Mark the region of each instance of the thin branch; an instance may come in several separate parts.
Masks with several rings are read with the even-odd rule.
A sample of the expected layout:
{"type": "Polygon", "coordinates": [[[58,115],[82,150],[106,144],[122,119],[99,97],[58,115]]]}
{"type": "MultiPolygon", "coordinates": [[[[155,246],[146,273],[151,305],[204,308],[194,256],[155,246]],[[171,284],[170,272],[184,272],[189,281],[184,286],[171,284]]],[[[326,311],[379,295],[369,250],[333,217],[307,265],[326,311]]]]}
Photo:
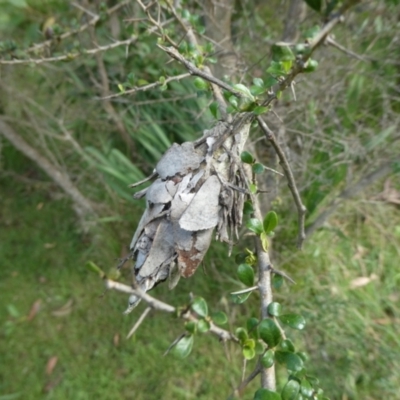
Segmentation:
{"type": "Polygon", "coordinates": [[[233,292],[231,292],[231,295],[237,295],[246,293],[254,291],[259,289],[258,285],[256,286],[255,286],[241,290],[233,292]]]}
{"type": "Polygon", "coordinates": [[[160,45],[157,46],[164,51],[170,56],[176,60],[183,64],[190,73],[190,75],[198,76],[218,86],[223,89],[228,91],[238,97],[245,97],[245,94],[232,88],[233,87],[203,70],[200,69],[193,64],[180,54],[178,50],[172,47],[167,47],[160,45]]]}
{"type": "Polygon", "coordinates": [[[297,247],[301,248],[306,236],[305,233],[305,220],[306,208],[303,204],[290,166],[288,161],[284,152],[280,146],[273,132],[267,125],[260,115],[257,120],[268,141],[272,144],[278,156],[281,165],[285,173],[286,178],[288,182],[288,186],[292,194],[298,213],[298,238],[297,247]]]}
{"type": "Polygon", "coordinates": [[[332,37],[328,36],[326,40],[326,43],[339,50],[345,54],[352,57],[357,59],[361,61],[367,62],[370,61],[366,58],[350,50],[349,50],[335,41],[332,37]]]}
{"type": "Polygon", "coordinates": [[[142,180],[135,183],[129,185],[128,187],[130,188],[134,188],[139,186],[149,181],[158,175],[158,174],[155,170],[151,175],[147,177],[142,180]]]}
{"type": "MultiPolygon", "coordinates": [[[[101,17],[100,15],[96,15],[87,23],[82,25],[78,28],[74,30],[66,32],[59,36],[53,39],[50,39],[39,44],[37,44],[23,51],[28,53],[32,52],[37,53],[40,49],[48,47],[56,41],[61,41],[69,37],[82,32],[91,26],[95,25],[100,21],[101,17]]],[[[109,16],[131,2],[131,0],[124,0],[109,9],[104,13],[109,16]]]]}
{"type": "Polygon", "coordinates": [[[393,172],[393,161],[389,161],[382,164],[375,170],[360,178],[358,182],[351,185],[341,192],[339,196],[334,199],[327,207],[316,219],[312,224],[307,227],[306,232],[307,235],[311,235],[326,222],[326,221],[337,209],[341,205],[343,201],[348,199],[354,196],[361,191],[366,187],[372,184],[378,180],[393,172]]]}
{"type": "Polygon", "coordinates": [[[169,82],[182,80],[192,75],[189,73],[185,73],[180,75],[170,77],[166,79],[162,82],[158,81],[150,84],[138,87],[135,87],[131,89],[118,93],[103,97],[99,98],[101,100],[106,100],[123,96],[131,94],[142,91],[144,91],[168,84],[169,82]]]}
{"type": "Polygon", "coordinates": [[[138,320],[128,334],[126,338],[127,339],[129,339],[135,332],[139,327],[149,313],[152,309],[152,307],[147,307],[142,314],[138,320]]]}
{"type": "MultiPolygon", "coordinates": [[[[129,294],[133,294],[139,297],[143,300],[152,308],[157,310],[166,312],[171,313],[177,313],[178,311],[175,307],[161,301],[149,295],[143,291],[138,288],[134,289],[127,285],[108,279],[106,279],[105,284],[107,289],[113,289],[125,293],[129,294]]],[[[223,341],[231,340],[237,342],[239,341],[233,334],[226,330],[220,328],[211,322],[209,332],[219,337],[223,341]]],[[[178,315],[184,319],[195,322],[198,322],[198,318],[190,310],[178,315]]]]}
{"type": "Polygon", "coordinates": [[[228,399],[229,400],[233,399],[242,395],[242,393],[246,386],[253,380],[254,380],[261,371],[261,367],[260,363],[258,363],[255,368],[249,375],[246,379],[244,379],[231,395],[228,399]]]}
{"type": "Polygon", "coordinates": [[[7,65],[33,64],[39,64],[51,62],[67,61],[71,61],[83,55],[92,55],[115,48],[121,46],[125,45],[127,46],[133,43],[137,40],[137,37],[132,37],[128,39],[121,41],[117,41],[108,45],[103,46],[99,46],[95,48],[87,50],[83,50],[78,52],[72,52],[58,56],[53,57],[41,58],[16,59],[12,60],[0,60],[0,64],[7,65]]]}

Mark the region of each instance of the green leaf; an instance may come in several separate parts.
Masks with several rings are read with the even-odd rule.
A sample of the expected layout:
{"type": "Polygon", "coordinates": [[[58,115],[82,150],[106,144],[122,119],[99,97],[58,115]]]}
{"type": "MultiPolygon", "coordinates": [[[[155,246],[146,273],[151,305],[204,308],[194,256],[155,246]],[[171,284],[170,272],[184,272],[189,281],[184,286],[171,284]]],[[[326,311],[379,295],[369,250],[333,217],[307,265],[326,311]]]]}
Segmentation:
{"type": "Polygon", "coordinates": [[[253,173],[258,174],[260,174],[264,172],[264,166],[262,164],[258,163],[254,163],[252,166],[252,169],[253,173]]]}
{"type": "Polygon", "coordinates": [[[272,76],[269,76],[265,82],[265,88],[269,89],[270,88],[272,87],[278,83],[277,79],[272,76]]]}
{"type": "Polygon", "coordinates": [[[189,321],[185,323],[185,328],[189,333],[194,334],[196,333],[197,329],[197,324],[193,321],[189,321]]]}
{"type": "Polygon", "coordinates": [[[253,84],[258,87],[263,88],[264,88],[264,83],[263,79],[259,78],[253,78],[253,84]]]}
{"type": "Polygon", "coordinates": [[[255,218],[252,218],[247,221],[246,226],[247,228],[258,235],[260,235],[263,231],[263,227],[261,221],[255,218]]]}
{"type": "Polygon", "coordinates": [[[206,317],[208,314],[208,307],[206,301],[201,297],[196,297],[193,301],[191,305],[192,310],[196,313],[201,317],[206,317]]]}
{"type": "Polygon", "coordinates": [[[236,335],[239,340],[239,341],[243,346],[245,343],[248,339],[248,334],[246,329],[241,327],[240,327],[236,329],[236,335]]]}
{"type": "Polygon", "coordinates": [[[309,59],[306,65],[303,70],[303,72],[307,73],[314,72],[317,68],[319,64],[318,61],[317,61],[313,59],[309,59]]]}
{"type": "Polygon", "coordinates": [[[281,335],[280,331],[278,327],[272,319],[266,319],[262,320],[259,326],[259,332],[261,339],[270,347],[268,348],[272,348],[278,345],[281,339],[281,335]]]}
{"type": "Polygon", "coordinates": [[[261,94],[265,93],[266,89],[262,87],[256,86],[251,86],[250,89],[250,93],[251,91],[252,95],[256,96],[263,95],[261,94]]]}
{"type": "Polygon", "coordinates": [[[248,98],[252,101],[255,101],[255,99],[253,95],[252,95],[250,91],[245,85],[241,84],[235,84],[234,86],[233,84],[233,89],[234,89],[239,92],[241,92],[244,96],[248,98]]]}
{"type": "Polygon", "coordinates": [[[223,312],[220,311],[220,312],[213,313],[211,317],[213,322],[218,325],[223,325],[227,323],[228,321],[227,315],[223,312]]]}
{"type": "Polygon", "coordinates": [[[245,151],[241,153],[240,157],[242,162],[249,164],[253,164],[255,161],[254,157],[249,153],[249,152],[245,151]]]}
{"type": "Polygon", "coordinates": [[[198,323],[197,324],[197,328],[200,333],[204,333],[210,330],[210,324],[207,320],[203,319],[199,319],[198,323]]]}
{"type": "Polygon", "coordinates": [[[285,351],[292,352],[296,351],[293,343],[290,339],[284,339],[280,344],[280,348],[285,351]]]}
{"type": "Polygon", "coordinates": [[[300,371],[303,367],[303,362],[301,358],[296,354],[292,352],[278,350],[278,351],[275,352],[275,358],[277,362],[281,364],[285,364],[287,369],[293,371],[300,371]]]}
{"type": "Polygon", "coordinates": [[[258,189],[257,185],[252,183],[251,185],[250,183],[249,189],[252,194],[256,194],[258,189]]]}
{"type": "Polygon", "coordinates": [[[252,317],[247,320],[246,325],[248,333],[250,336],[256,339],[258,339],[259,335],[258,332],[258,328],[259,320],[256,318],[252,317]]]}
{"type": "Polygon", "coordinates": [[[120,92],[120,93],[124,93],[125,92],[125,88],[124,88],[123,84],[118,84],[117,86],[120,92]]]}
{"type": "Polygon", "coordinates": [[[265,349],[265,347],[263,343],[259,341],[257,341],[255,346],[255,350],[256,354],[260,355],[264,353],[265,349]]]}
{"type": "Polygon", "coordinates": [[[252,292],[248,292],[248,293],[239,294],[235,295],[231,295],[231,296],[233,303],[238,304],[242,304],[248,299],[252,292]]]}
{"type": "Polygon", "coordinates": [[[321,11],[322,0],[305,0],[306,4],[314,10],[318,12],[322,12],[321,11]]]}
{"type": "Polygon", "coordinates": [[[238,268],[237,273],[239,280],[244,284],[249,287],[253,286],[254,282],[254,271],[252,267],[250,265],[246,264],[240,264],[238,268]]]}
{"type": "Polygon", "coordinates": [[[252,202],[250,200],[246,200],[244,203],[243,213],[246,215],[251,214],[255,211],[254,210],[252,202]]]}
{"type": "Polygon", "coordinates": [[[266,368],[270,368],[274,363],[274,354],[273,350],[270,349],[266,351],[261,358],[261,364],[266,368]]]}
{"type": "Polygon", "coordinates": [[[283,285],[284,279],[281,275],[279,275],[275,274],[272,279],[272,284],[274,288],[274,289],[278,289],[283,285]]]}
{"type": "Polygon", "coordinates": [[[305,328],[306,322],[303,316],[302,316],[298,314],[285,314],[279,316],[279,320],[283,323],[291,327],[291,328],[301,330],[305,328]]]}
{"type": "Polygon", "coordinates": [[[100,277],[100,278],[104,279],[106,276],[105,272],[93,262],[92,261],[88,261],[85,266],[88,270],[97,273],[100,277]]]}
{"type": "Polygon", "coordinates": [[[273,302],[269,304],[267,308],[268,313],[273,316],[279,316],[281,311],[281,304],[280,304],[277,302],[273,302]]]}
{"type": "Polygon", "coordinates": [[[294,61],[295,57],[290,47],[286,44],[281,43],[277,43],[272,46],[272,59],[275,61],[279,62],[284,61],[282,62],[289,61],[294,61]]]}
{"type": "Polygon", "coordinates": [[[311,398],[314,392],[313,386],[311,384],[308,380],[304,379],[301,382],[301,386],[300,390],[301,394],[308,398],[311,398]]]}
{"type": "Polygon", "coordinates": [[[199,90],[207,90],[208,88],[208,82],[203,79],[199,77],[196,77],[194,80],[194,86],[199,90]]]}
{"type": "Polygon", "coordinates": [[[286,72],[285,71],[282,66],[280,62],[275,61],[271,61],[271,63],[267,71],[270,74],[274,77],[277,77],[285,75],[286,72]]]}
{"type": "Polygon", "coordinates": [[[209,107],[211,113],[215,119],[218,119],[219,117],[219,111],[217,102],[212,102],[209,107]]]}
{"type": "Polygon", "coordinates": [[[268,389],[261,388],[257,390],[254,396],[253,400],[282,400],[282,398],[280,394],[279,393],[268,390],[268,389]]]}
{"type": "Polygon", "coordinates": [[[254,358],[256,354],[255,351],[254,347],[250,347],[245,345],[242,349],[242,353],[245,359],[250,360],[254,358]]]}
{"type": "Polygon", "coordinates": [[[273,231],[276,227],[278,223],[278,218],[277,214],[273,211],[269,211],[271,212],[268,212],[264,219],[263,224],[263,228],[264,230],[267,234],[273,231]]]}
{"type": "Polygon", "coordinates": [[[300,391],[300,383],[295,380],[290,380],[285,386],[282,391],[281,393],[282,397],[282,400],[295,400],[300,391]]]}
{"type": "Polygon", "coordinates": [[[194,338],[193,340],[193,335],[187,335],[189,336],[185,336],[175,345],[174,349],[174,353],[178,355],[181,358],[186,358],[190,353],[192,349],[194,338]]]}
{"type": "Polygon", "coordinates": [[[269,107],[259,106],[258,106],[254,108],[253,112],[255,115],[259,115],[263,114],[269,110],[269,107]]]}

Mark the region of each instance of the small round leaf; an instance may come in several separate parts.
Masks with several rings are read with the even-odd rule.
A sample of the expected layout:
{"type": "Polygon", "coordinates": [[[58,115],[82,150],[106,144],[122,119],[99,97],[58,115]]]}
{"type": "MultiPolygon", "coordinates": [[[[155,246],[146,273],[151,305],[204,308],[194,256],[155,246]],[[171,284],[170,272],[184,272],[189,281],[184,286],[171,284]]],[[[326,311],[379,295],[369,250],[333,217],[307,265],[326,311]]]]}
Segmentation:
{"type": "Polygon", "coordinates": [[[278,223],[278,218],[277,214],[273,211],[269,211],[271,212],[268,212],[264,219],[263,224],[264,231],[268,234],[269,233],[273,231],[276,227],[278,223]]]}
{"type": "Polygon", "coordinates": [[[246,345],[242,347],[242,353],[245,359],[250,360],[254,358],[256,354],[255,351],[254,347],[250,347],[246,345]]]}
{"type": "Polygon", "coordinates": [[[248,334],[245,328],[240,327],[236,329],[236,335],[239,340],[240,343],[244,344],[248,339],[248,334]]]}
{"type": "Polygon", "coordinates": [[[262,356],[261,360],[261,364],[266,368],[270,368],[274,363],[274,354],[273,350],[269,349],[271,350],[266,351],[264,355],[262,356]]]}
{"type": "Polygon", "coordinates": [[[282,398],[282,400],[295,400],[297,397],[300,391],[300,383],[295,380],[290,380],[284,387],[281,394],[282,398]]]}
{"type": "Polygon", "coordinates": [[[223,312],[217,312],[211,315],[213,316],[211,317],[213,322],[218,325],[223,325],[227,323],[228,321],[227,315],[223,312]]]}
{"type": "Polygon", "coordinates": [[[210,323],[208,321],[204,319],[200,319],[197,324],[198,331],[201,333],[203,333],[207,332],[210,328],[210,323]]]}
{"type": "Polygon", "coordinates": [[[252,166],[252,169],[253,173],[258,174],[260,174],[264,172],[264,166],[262,164],[258,163],[254,163],[252,166]]]}
{"type": "Polygon", "coordinates": [[[208,307],[206,302],[203,298],[199,297],[196,297],[193,301],[193,302],[191,306],[192,310],[196,313],[201,317],[206,317],[208,314],[208,307]]]}
{"type": "Polygon", "coordinates": [[[193,340],[193,335],[187,335],[189,336],[185,336],[175,345],[174,350],[175,354],[177,354],[180,358],[184,358],[188,356],[192,350],[193,344],[194,338],[193,340]]]}
{"type": "Polygon", "coordinates": [[[194,86],[199,90],[207,90],[208,88],[208,83],[203,79],[199,77],[196,77],[194,80],[194,86]]]}
{"type": "Polygon", "coordinates": [[[253,164],[255,161],[254,157],[249,153],[249,152],[245,151],[241,153],[240,157],[242,162],[249,164],[253,164]]]}
{"type": "Polygon", "coordinates": [[[266,319],[262,320],[259,326],[259,332],[261,339],[270,347],[268,348],[272,348],[279,344],[279,343],[281,339],[281,335],[280,331],[278,327],[272,319],[266,319]]]}
{"type": "Polygon", "coordinates": [[[258,235],[260,235],[263,231],[263,226],[260,220],[259,220],[255,218],[252,218],[247,221],[246,226],[247,228],[258,235]]]}
{"type": "Polygon", "coordinates": [[[246,264],[240,264],[238,268],[237,272],[239,280],[244,284],[247,286],[253,286],[254,282],[254,271],[252,267],[250,265],[246,264]]]}
{"type": "Polygon", "coordinates": [[[293,342],[289,339],[284,339],[280,344],[280,348],[285,351],[291,352],[295,352],[295,348],[293,342]]]}
{"type": "Polygon", "coordinates": [[[282,308],[280,304],[276,302],[273,302],[269,304],[267,308],[269,314],[273,316],[279,316],[282,308]]]}
{"type": "Polygon", "coordinates": [[[296,354],[291,352],[279,350],[275,352],[275,358],[277,362],[281,364],[285,364],[287,369],[291,371],[300,371],[303,367],[303,362],[301,358],[296,354]]]}
{"type": "Polygon", "coordinates": [[[301,330],[305,328],[306,322],[303,316],[298,314],[285,314],[279,316],[279,320],[283,323],[294,329],[296,329],[301,330]]]}
{"type": "Polygon", "coordinates": [[[250,336],[256,339],[258,339],[259,336],[258,331],[258,327],[259,321],[257,318],[251,317],[253,318],[249,318],[246,323],[247,330],[250,336]]]}
{"type": "Polygon", "coordinates": [[[242,304],[248,299],[252,292],[248,292],[248,293],[239,294],[235,295],[231,295],[231,296],[233,303],[238,304],[242,304]]]}
{"type": "Polygon", "coordinates": [[[248,200],[244,202],[243,213],[246,214],[252,214],[254,212],[254,208],[252,202],[249,200],[248,200]]]}
{"type": "Polygon", "coordinates": [[[185,329],[192,334],[196,333],[197,327],[197,325],[194,321],[190,321],[185,323],[185,329]]]}
{"type": "Polygon", "coordinates": [[[308,380],[304,379],[301,382],[301,388],[300,390],[302,395],[308,398],[311,398],[314,392],[313,386],[311,384],[308,380]]]}

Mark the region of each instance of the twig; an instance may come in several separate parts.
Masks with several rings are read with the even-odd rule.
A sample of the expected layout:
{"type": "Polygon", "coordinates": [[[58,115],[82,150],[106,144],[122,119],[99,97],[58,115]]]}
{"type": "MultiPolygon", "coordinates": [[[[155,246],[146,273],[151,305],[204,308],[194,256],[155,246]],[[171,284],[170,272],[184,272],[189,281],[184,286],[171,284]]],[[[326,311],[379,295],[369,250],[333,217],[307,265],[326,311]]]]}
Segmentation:
{"type": "Polygon", "coordinates": [[[152,309],[152,307],[147,307],[142,314],[138,320],[128,334],[126,338],[127,339],[129,339],[135,332],[141,324],[152,309]]]}
{"type": "Polygon", "coordinates": [[[360,178],[358,182],[349,186],[338,195],[316,219],[312,224],[307,227],[306,232],[307,236],[311,235],[326,222],[326,221],[336,210],[343,201],[348,199],[354,196],[366,187],[370,185],[376,181],[393,172],[393,168],[392,167],[393,161],[389,161],[384,163],[375,170],[364,176],[360,178]]]}
{"type": "Polygon", "coordinates": [[[150,84],[138,87],[135,87],[131,89],[104,97],[98,98],[98,99],[102,100],[106,100],[123,96],[130,94],[131,94],[142,91],[146,91],[150,89],[168,84],[170,82],[174,81],[178,81],[188,77],[192,75],[189,73],[178,75],[167,78],[162,82],[158,81],[150,84]]]}
{"type": "Polygon", "coordinates": [[[349,50],[335,41],[332,37],[328,36],[326,40],[326,43],[346,54],[361,61],[367,62],[370,61],[366,58],[350,50],[349,50]]]}
{"type": "MultiPolygon", "coordinates": [[[[129,294],[133,294],[139,297],[147,303],[150,307],[160,311],[171,313],[177,313],[178,310],[175,307],[161,301],[149,295],[143,291],[138,288],[134,289],[127,285],[108,279],[106,279],[105,284],[107,289],[113,289],[125,293],[129,294]]],[[[238,340],[235,335],[234,335],[228,331],[221,328],[210,322],[210,328],[209,332],[216,335],[223,341],[231,340],[237,342],[238,340]]],[[[198,319],[192,312],[188,311],[184,313],[180,313],[180,317],[189,321],[198,322],[198,319]]]]}
{"type": "Polygon", "coordinates": [[[259,287],[257,286],[259,285],[255,286],[241,290],[233,292],[231,292],[231,295],[237,295],[246,293],[254,291],[258,289],[259,287]]]}
{"type": "Polygon", "coordinates": [[[73,52],[54,57],[40,58],[37,59],[33,58],[24,59],[4,60],[0,60],[0,64],[8,65],[33,64],[39,64],[51,62],[66,61],[71,61],[82,55],[93,55],[97,53],[109,50],[120,46],[127,45],[131,44],[137,40],[137,37],[130,37],[132,38],[122,41],[117,41],[111,44],[103,46],[99,46],[95,48],[87,50],[83,50],[79,52],[73,52]]]}
{"type": "Polygon", "coordinates": [[[286,279],[293,284],[297,284],[296,283],[289,275],[282,271],[276,270],[271,264],[271,269],[272,273],[279,275],[286,279]]]}
{"type": "MultiPolygon", "coordinates": [[[[93,26],[97,24],[101,17],[100,15],[96,15],[95,17],[85,24],[82,25],[78,28],[74,30],[66,32],[59,36],[54,39],[51,39],[35,45],[25,50],[26,53],[35,52],[35,53],[39,50],[43,48],[48,47],[57,40],[57,41],[61,41],[71,36],[82,32],[88,28],[88,27],[93,26]]],[[[110,8],[106,11],[106,15],[110,15],[131,2],[131,0],[124,0],[110,8]]]]}
{"type": "Polygon", "coordinates": [[[238,97],[244,97],[247,96],[243,93],[234,89],[228,84],[224,82],[203,70],[200,69],[193,64],[180,54],[178,50],[172,47],[167,47],[160,45],[157,46],[164,51],[173,58],[183,64],[190,73],[190,75],[198,76],[218,86],[223,89],[228,91],[238,97]]]}
{"type": "Polygon", "coordinates": [[[303,204],[290,166],[284,152],[277,141],[274,134],[271,130],[260,115],[257,120],[268,141],[270,141],[276,152],[280,161],[280,165],[281,165],[285,173],[286,178],[288,182],[288,186],[292,194],[298,213],[298,239],[297,246],[300,250],[301,248],[306,236],[305,233],[305,220],[306,208],[303,204]]]}
{"type": "Polygon", "coordinates": [[[242,392],[245,388],[261,371],[261,367],[260,363],[258,363],[255,368],[249,375],[246,379],[245,378],[230,396],[229,396],[228,400],[234,399],[236,397],[241,396],[242,392]]]}
{"type": "Polygon", "coordinates": [[[155,170],[151,175],[138,182],[131,184],[127,187],[132,188],[134,188],[143,184],[149,181],[155,177],[156,175],[157,177],[157,173],[155,170]]]}

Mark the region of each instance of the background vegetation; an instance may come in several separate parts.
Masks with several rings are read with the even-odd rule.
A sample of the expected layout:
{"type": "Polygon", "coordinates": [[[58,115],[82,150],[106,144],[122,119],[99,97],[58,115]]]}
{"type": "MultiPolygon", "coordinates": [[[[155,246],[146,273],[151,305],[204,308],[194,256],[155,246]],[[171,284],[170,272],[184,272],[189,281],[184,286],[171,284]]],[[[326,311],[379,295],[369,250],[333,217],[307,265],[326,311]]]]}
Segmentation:
{"type": "MultiPolygon", "coordinates": [[[[124,256],[141,212],[141,203],[133,201],[127,185],[150,174],[158,158],[171,143],[194,139],[212,123],[208,97],[199,97],[191,79],[109,101],[98,99],[137,85],[184,72],[155,47],[156,39],[137,18],[143,17],[136,2],[79,2],[80,8],[60,1],[0,0],[0,59],[28,58],[25,48],[45,40],[49,26],[56,36],[87,23],[91,18],[81,7],[102,17],[92,28],[54,44],[48,53],[34,52],[31,57],[56,56],[93,47],[94,40],[102,45],[136,35],[139,39],[129,46],[128,57],[124,45],[96,55],[53,63],[0,66],[0,118],[55,168],[65,174],[90,204],[94,212],[89,228],[69,196],[33,162],[1,135],[0,206],[0,355],[0,399],[131,399],[219,399],[228,395],[241,379],[240,349],[226,348],[209,336],[200,337],[190,358],[183,361],[163,353],[182,330],[182,323],[170,316],[152,313],[131,340],[124,339],[144,305],[128,317],[122,315],[127,299],[115,293],[103,293],[101,284],[88,274],[84,264],[91,259],[107,271],[115,268],[117,258],[124,256]],[[107,11],[120,3],[125,3],[114,14],[107,11]]],[[[399,168],[381,179],[370,179],[355,196],[346,195],[389,160],[399,162],[399,5],[394,1],[370,1],[358,5],[335,32],[335,39],[346,51],[328,45],[318,52],[319,69],[313,74],[299,77],[296,87],[297,101],[287,92],[269,117],[287,148],[308,213],[307,223],[310,229],[323,211],[339,206],[325,223],[309,237],[302,252],[295,251],[297,217],[284,181],[278,183],[273,206],[282,221],[274,239],[274,263],[289,273],[298,284],[283,287],[274,295],[287,309],[304,314],[308,323],[305,332],[296,336],[299,345],[307,350],[311,367],[331,399],[400,399],[399,280],[398,260],[400,255],[399,168]]],[[[237,2],[232,22],[233,42],[243,64],[239,74],[246,83],[265,74],[271,44],[281,39],[289,2],[237,2]]],[[[211,307],[224,310],[236,325],[252,312],[257,317],[256,298],[241,306],[229,302],[229,292],[241,288],[233,260],[226,258],[227,248],[216,243],[198,273],[171,292],[161,285],[152,293],[176,306],[189,302],[189,291],[207,298],[211,307]]],[[[311,10],[300,20],[296,20],[299,37],[321,21],[311,10]]],[[[267,145],[254,129],[252,139],[263,163],[273,165],[267,145]]],[[[202,14],[200,3],[190,2],[194,13],[202,14]]],[[[243,398],[252,398],[253,390],[247,391],[243,398]]],[[[126,267],[123,278],[130,276],[126,267]]]]}

